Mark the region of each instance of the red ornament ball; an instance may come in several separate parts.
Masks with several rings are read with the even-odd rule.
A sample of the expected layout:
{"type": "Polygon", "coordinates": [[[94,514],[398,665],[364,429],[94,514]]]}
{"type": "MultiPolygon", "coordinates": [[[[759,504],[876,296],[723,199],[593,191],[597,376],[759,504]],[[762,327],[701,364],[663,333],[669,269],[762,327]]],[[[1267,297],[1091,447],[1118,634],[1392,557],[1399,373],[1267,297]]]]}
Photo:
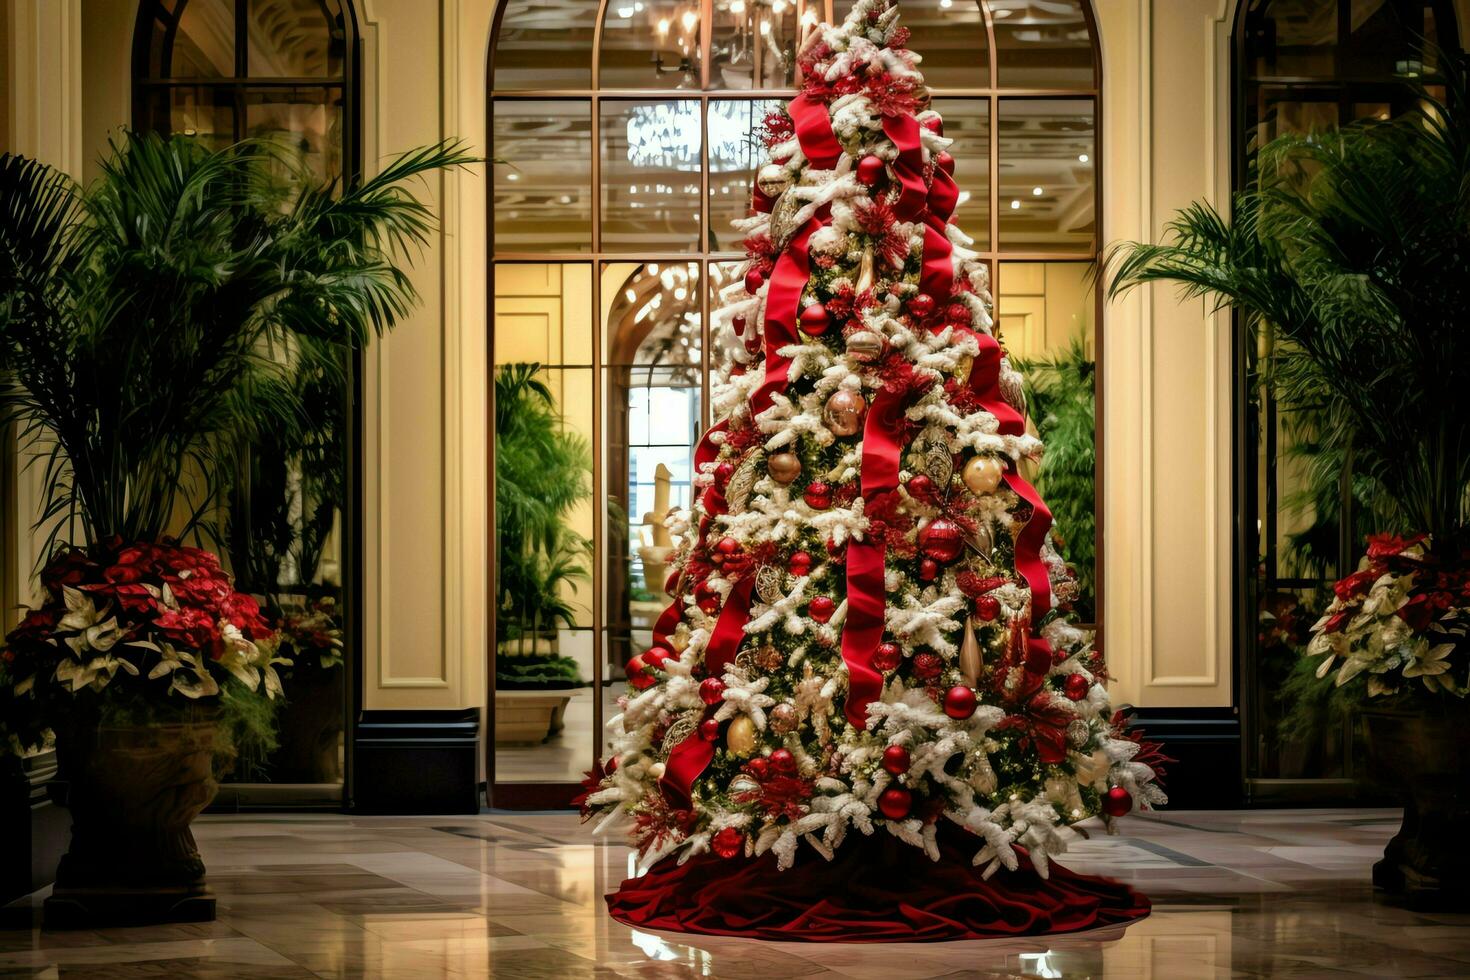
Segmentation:
{"type": "Polygon", "coordinates": [[[900,775],[905,773],[909,770],[911,763],[910,752],[902,745],[889,745],[883,752],[881,765],[884,770],[893,775],[900,775]]]}
{"type": "Polygon", "coordinates": [[[856,176],[861,183],[870,188],[876,186],[885,176],[886,166],[883,160],[876,155],[868,154],[859,161],[856,170],[856,176]]]}
{"type": "Polygon", "coordinates": [[[770,753],[769,760],[770,766],[777,773],[783,775],[794,775],[797,770],[797,764],[794,755],[786,748],[777,748],[770,753]]]}
{"type": "Polygon", "coordinates": [[[913,665],[915,676],[925,680],[930,680],[939,676],[943,671],[944,664],[942,658],[930,651],[926,651],[916,654],[913,658],[913,665]]]}
{"type": "Polygon", "coordinates": [[[801,331],[809,336],[820,336],[828,330],[831,321],[824,305],[820,303],[815,303],[803,309],[799,317],[799,327],[801,331]]]}
{"type": "Polygon", "coordinates": [[[717,542],[715,550],[719,554],[725,557],[729,557],[739,553],[741,549],[740,541],[732,536],[725,536],[717,542]]]}
{"type": "Polygon", "coordinates": [[[804,493],[804,500],[813,509],[824,510],[832,506],[833,499],[833,491],[830,485],[824,482],[814,482],[808,485],[804,493]]]}
{"type": "Polygon", "coordinates": [[[708,718],[701,721],[699,727],[699,734],[704,741],[714,742],[720,737],[720,724],[715,718],[708,718]]]}
{"type": "Polygon", "coordinates": [[[656,678],[646,671],[648,666],[642,655],[636,655],[626,662],[625,667],[629,683],[636,689],[644,690],[656,683],[656,678]]]}
{"type": "Polygon", "coordinates": [[[759,781],[765,780],[770,774],[770,763],[768,759],[762,756],[757,756],[745,764],[744,769],[753,777],[759,781]]]}
{"type": "Polygon", "coordinates": [[[1101,807],[1104,814],[1114,817],[1121,817],[1131,812],[1133,804],[1133,798],[1127,790],[1119,786],[1113,786],[1103,796],[1101,807]]]}
{"type": "Polygon", "coordinates": [[[825,548],[829,556],[835,560],[840,560],[842,554],[846,546],[845,543],[840,544],[833,538],[829,537],[825,543],[825,548]]]}
{"type": "Polygon", "coordinates": [[[941,568],[939,564],[931,558],[922,558],[919,565],[919,577],[922,582],[932,582],[939,576],[941,568]]]}
{"type": "Polygon", "coordinates": [[[955,164],[954,157],[946,150],[942,150],[935,156],[935,163],[938,168],[947,174],[953,175],[955,164]]]}
{"type": "Polygon", "coordinates": [[[713,474],[715,485],[722,488],[726,485],[735,472],[736,467],[731,463],[726,461],[718,464],[715,468],[713,474]]]}
{"type": "Polygon", "coordinates": [[[981,595],[975,601],[975,608],[977,616],[984,621],[992,621],[998,616],[1001,608],[999,600],[989,595],[981,595]]]}
{"type": "Polygon", "coordinates": [[[933,314],[936,308],[936,301],[926,293],[919,293],[908,300],[908,310],[916,317],[920,319],[926,319],[933,314]]]}
{"type": "Polygon", "coordinates": [[[1087,697],[1091,686],[1090,681],[1083,675],[1076,672],[1067,676],[1063,682],[1063,692],[1067,698],[1075,702],[1083,700],[1087,697]]]}
{"type": "Polygon", "coordinates": [[[759,353],[762,347],[762,339],[757,333],[753,332],[745,337],[744,344],[748,353],[753,355],[759,353]]]}
{"type": "Polygon", "coordinates": [[[734,827],[726,827],[715,833],[711,839],[711,849],[722,858],[729,859],[739,856],[744,850],[745,838],[742,832],[734,827]]]}
{"type": "Polygon", "coordinates": [[[608,759],[605,765],[604,771],[609,776],[615,773],[619,766],[619,756],[613,756],[608,759]]]}
{"type": "Polygon", "coordinates": [[[896,669],[901,662],[902,654],[898,645],[891,642],[883,642],[877,647],[873,655],[872,664],[876,669],[886,672],[896,669]]]}
{"type": "Polygon", "coordinates": [[[666,660],[670,658],[672,654],[666,649],[659,647],[654,647],[642,654],[645,665],[656,670],[662,670],[666,660]]]}
{"type": "Polygon", "coordinates": [[[813,562],[812,556],[807,551],[797,551],[790,556],[787,563],[789,573],[796,577],[803,577],[809,574],[812,568],[813,562]]]}
{"type": "Polygon", "coordinates": [[[829,621],[835,611],[835,603],[833,599],[827,596],[821,595],[813,598],[809,603],[808,610],[810,617],[819,623],[825,623],[829,621]]]}
{"type": "Polygon", "coordinates": [[[709,677],[700,682],[699,695],[703,703],[712,706],[722,702],[725,685],[720,678],[709,677]]]}
{"type": "Polygon", "coordinates": [[[757,269],[752,269],[745,275],[745,287],[747,292],[753,294],[757,293],[764,283],[765,279],[764,275],[757,269]]]}
{"type": "Polygon", "coordinates": [[[925,118],[922,123],[923,127],[931,132],[942,133],[942,118],[936,114],[925,118]]]}
{"type": "Polygon", "coordinates": [[[957,685],[952,687],[946,692],[943,705],[945,713],[950,717],[958,720],[968,718],[973,715],[977,707],[977,700],[974,690],[964,685],[957,685]]]}
{"type": "Polygon", "coordinates": [[[732,328],[737,336],[742,336],[746,325],[746,319],[742,316],[733,316],[731,322],[732,328]]]}
{"type": "Polygon", "coordinates": [[[972,321],[972,315],[969,307],[962,303],[951,303],[946,310],[946,319],[951,323],[965,325],[969,325],[972,321]]]}
{"type": "Polygon", "coordinates": [[[915,475],[908,480],[906,486],[910,495],[916,499],[926,501],[933,498],[935,491],[934,481],[926,474],[921,473],[915,475]]]}
{"type": "Polygon", "coordinates": [[[940,517],[930,522],[919,532],[918,543],[921,551],[926,556],[940,562],[951,562],[959,556],[964,546],[964,532],[954,521],[940,517]]]}
{"type": "Polygon", "coordinates": [[[912,794],[909,790],[898,787],[890,787],[881,794],[879,800],[879,810],[886,817],[893,820],[900,820],[906,818],[912,810],[912,794]]]}

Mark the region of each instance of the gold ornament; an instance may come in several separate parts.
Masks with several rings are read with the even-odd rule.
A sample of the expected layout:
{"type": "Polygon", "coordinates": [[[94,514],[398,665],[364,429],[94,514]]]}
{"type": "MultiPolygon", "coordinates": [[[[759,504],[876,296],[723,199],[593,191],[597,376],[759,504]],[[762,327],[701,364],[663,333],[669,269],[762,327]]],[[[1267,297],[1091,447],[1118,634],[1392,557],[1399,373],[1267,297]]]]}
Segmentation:
{"type": "Polygon", "coordinates": [[[953,474],[953,455],[946,443],[940,439],[927,444],[924,459],[924,471],[933,482],[936,489],[947,495],[953,474]]]}
{"type": "Polygon", "coordinates": [[[874,363],[881,358],[884,348],[883,338],[875,332],[870,330],[859,330],[850,335],[846,341],[846,351],[857,363],[866,364],[874,363]]]}
{"type": "Polygon", "coordinates": [[[784,598],[783,584],[784,580],[784,574],[781,569],[773,565],[762,565],[757,570],[755,578],[755,590],[759,599],[763,602],[773,605],[784,598]]]}
{"type": "Polygon", "coordinates": [[[962,476],[964,482],[971,492],[978,495],[990,494],[999,486],[1006,471],[1006,466],[998,457],[990,455],[976,455],[965,463],[962,476]]]}
{"type": "Polygon", "coordinates": [[[741,773],[735,776],[728,785],[728,790],[730,794],[761,793],[761,786],[754,778],[747,774],[741,773]]]}
{"type": "Polygon", "coordinates": [[[773,707],[769,714],[769,725],[778,734],[786,734],[796,730],[799,724],[799,718],[797,710],[794,705],[788,702],[784,702],[773,707]]]}
{"type": "Polygon", "coordinates": [[[725,737],[727,750],[732,754],[739,757],[749,756],[756,748],[756,726],[750,717],[742,715],[732,720],[726,728],[725,737]]]}
{"type": "Polygon", "coordinates": [[[773,208],[769,223],[769,234],[777,249],[783,249],[789,239],[797,230],[795,218],[802,205],[793,194],[787,193],[780,196],[773,208]]]}
{"type": "Polygon", "coordinates": [[[772,455],[766,460],[767,469],[772,478],[779,484],[787,485],[794,481],[801,472],[802,467],[800,459],[796,454],[789,452],[780,452],[772,455]]]}
{"type": "Polygon", "coordinates": [[[692,710],[683,714],[670,725],[665,734],[658,751],[657,757],[660,763],[666,762],[675,746],[680,744],[690,737],[694,735],[702,718],[702,711],[692,710]]]}
{"type": "Polygon", "coordinates": [[[858,277],[855,289],[856,293],[860,295],[873,287],[874,281],[874,262],[872,250],[870,246],[864,250],[861,258],[858,277]]]}
{"type": "Polygon", "coordinates": [[[824,411],[824,423],[836,435],[840,437],[851,436],[860,431],[868,405],[862,395],[849,389],[839,389],[830,396],[826,403],[824,411]]]}
{"type": "Polygon", "coordinates": [[[726,486],[725,495],[729,513],[736,516],[745,511],[754,488],[755,483],[759,477],[762,460],[758,450],[746,457],[731,476],[726,486]]]}
{"type": "Polygon", "coordinates": [[[983,657],[981,648],[976,636],[974,620],[971,616],[966,622],[964,634],[958,658],[958,665],[965,685],[972,688],[979,687],[980,674],[983,667],[983,657]]]}
{"type": "Polygon", "coordinates": [[[768,164],[760,170],[757,179],[757,183],[763,194],[772,199],[779,197],[791,184],[791,176],[785,167],[777,164],[768,164]]]}
{"type": "Polygon", "coordinates": [[[1075,748],[1079,749],[1085,746],[1090,739],[1091,732],[1087,722],[1079,718],[1070,722],[1065,730],[1069,743],[1075,748]]]}
{"type": "Polygon", "coordinates": [[[982,520],[977,523],[976,528],[968,543],[977,552],[988,561],[992,558],[994,549],[993,531],[990,522],[982,520]]]}

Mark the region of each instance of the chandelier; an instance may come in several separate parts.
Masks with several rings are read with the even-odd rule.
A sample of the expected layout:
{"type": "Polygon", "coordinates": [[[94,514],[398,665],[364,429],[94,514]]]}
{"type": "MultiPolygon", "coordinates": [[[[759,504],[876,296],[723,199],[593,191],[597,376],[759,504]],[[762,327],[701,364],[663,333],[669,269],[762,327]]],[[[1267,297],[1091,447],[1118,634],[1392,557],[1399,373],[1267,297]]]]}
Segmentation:
{"type": "MultiPolygon", "coordinates": [[[[700,169],[701,143],[699,102],[677,101],[632,106],[626,126],[628,160],[634,166],[696,172],[700,169]]],[[[753,134],[766,115],[780,104],[770,100],[712,101],[708,103],[709,168],[711,172],[725,172],[748,169],[753,165],[756,138],[753,134]]]]}

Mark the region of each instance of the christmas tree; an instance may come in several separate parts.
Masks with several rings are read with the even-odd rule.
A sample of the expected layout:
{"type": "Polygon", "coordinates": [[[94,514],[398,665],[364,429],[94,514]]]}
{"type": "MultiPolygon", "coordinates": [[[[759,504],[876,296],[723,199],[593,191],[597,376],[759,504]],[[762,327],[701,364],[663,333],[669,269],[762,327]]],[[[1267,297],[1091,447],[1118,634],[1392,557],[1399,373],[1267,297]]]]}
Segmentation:
{"type": "Polygon", "coordinates": [[[831,858],[855,835],[887,835],[940,860],[942,824],[962,828],[983,873],[1016,868],[1022,849],[1043,878],[1081,820],[1165,802],[1144,746],[1124,733],[1108,702],[1102,657],[1060,609],[1075,583],[1048,541],[1049,512],[1016,466],[1043,449],[1026,431],[1021,381],[993,330],[987,268],[949,217],[959,196],[942,126],[889,0],[859,0],[842,25],[816,28],[801,49],[802,93],[764,122],[768,161],[758,172],[751,215],[741,223],[749,259],[743,279],[725,290],[712,324],[730,363],[714,387],[715,424],[696,448],[695,501],[669,521],[682,543],[668,591],[677,598],[655,627],[652,647],[627,664],[631,688],[612,721],[615,754],[590,782],[585,808],[605,813],[604,828],[626,819],[645,866],[711,852],[725,859],[775,854],[778,867],[831,858]]]}

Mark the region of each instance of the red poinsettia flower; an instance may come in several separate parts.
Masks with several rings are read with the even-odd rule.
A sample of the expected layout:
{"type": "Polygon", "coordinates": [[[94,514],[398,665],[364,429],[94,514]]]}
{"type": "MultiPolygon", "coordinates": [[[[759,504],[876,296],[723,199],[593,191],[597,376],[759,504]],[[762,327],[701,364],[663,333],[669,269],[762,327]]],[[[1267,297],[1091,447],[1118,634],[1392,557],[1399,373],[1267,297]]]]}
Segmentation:
{"type": "Polygon", "coordinates": [[[1425,540],[1426,534],[1420,534],[1405,538],[1397,535],[1387,534],[1377,534],[1368,536],[1367,553],[1370,559],[1392,557],[1400,555],[1409,548],[1425,540]]]}
{"type": "Polygon", "coordinates": [[[1334,584],[1334,591],[1338,598],[1346,602],[1354,598],[1366,595],[1379,576],[1370,568],[1352,573],[1334,584]]]}

